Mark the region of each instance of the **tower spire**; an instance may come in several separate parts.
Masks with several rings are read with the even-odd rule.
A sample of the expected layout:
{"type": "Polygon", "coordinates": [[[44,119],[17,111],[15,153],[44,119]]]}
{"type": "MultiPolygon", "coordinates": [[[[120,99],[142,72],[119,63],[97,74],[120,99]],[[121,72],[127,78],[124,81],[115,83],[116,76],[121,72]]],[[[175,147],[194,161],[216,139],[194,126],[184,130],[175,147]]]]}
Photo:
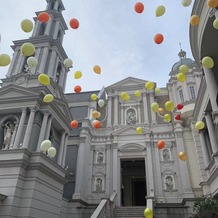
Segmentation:
{"type": "Polygon", "coordinates": [[[181,59],[186,58],[186,52],[182,50],[181,42],[179,42],[180,49],[180,53],[179,51],[178,55],[180,58],[181,59]]]}

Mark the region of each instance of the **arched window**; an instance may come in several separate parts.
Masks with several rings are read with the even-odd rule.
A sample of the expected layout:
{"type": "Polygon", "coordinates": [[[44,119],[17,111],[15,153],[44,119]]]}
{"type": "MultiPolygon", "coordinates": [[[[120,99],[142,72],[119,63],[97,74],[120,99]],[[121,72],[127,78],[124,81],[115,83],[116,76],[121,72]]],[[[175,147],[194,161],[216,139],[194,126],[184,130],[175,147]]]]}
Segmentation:
{"type": "Polygon", "coordinates": [[[57,36],[57,40],[58,38],[61,42],[62,40],[62,32],[63,31],[59,30],[57,36]]]}
{"type": "Polygon", "coordinates": [[[195,91],[194,86],[189,86],[190,99],[192,99],[190,100],[196,99],[195,91]]]}
{"type": "Polygon", "coordinates": [[[62,68],[62,66],[61,62],[59,62],[57,68],[56,77],[55,82],[59,83],[57,82],[59,81],[62,68]]]}
{"type": "Polygon", "coordinates": [[[54,1],[52,1],[51,0],[49,9],[52,10],[54,9],[54,1]]]}
{"type": "Polygon", "coordinates": [[[46,23],[40,23],[38,34],[40,37],[40,35],[44,35],[45,30],[46,26],[46,23]]]}
{"type": "Polygon", "coordinates": [[[178,90],[181,103],[184,103],[184,98],[183,91],[184,90],[180,89],[178,90]]]}

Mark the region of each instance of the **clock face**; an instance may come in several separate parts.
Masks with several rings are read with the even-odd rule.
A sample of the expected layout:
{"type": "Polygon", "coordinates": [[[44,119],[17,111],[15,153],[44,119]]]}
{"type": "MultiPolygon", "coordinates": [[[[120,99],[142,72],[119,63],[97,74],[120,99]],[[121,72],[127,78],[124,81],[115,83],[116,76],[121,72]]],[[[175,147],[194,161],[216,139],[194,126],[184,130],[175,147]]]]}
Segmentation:
{"type": "Polygon", "coordinates": [[[14,82],[18,85],[20,85],[24,83],[25,81],[25,77],[23,76],[20,77],[14,82]]]}

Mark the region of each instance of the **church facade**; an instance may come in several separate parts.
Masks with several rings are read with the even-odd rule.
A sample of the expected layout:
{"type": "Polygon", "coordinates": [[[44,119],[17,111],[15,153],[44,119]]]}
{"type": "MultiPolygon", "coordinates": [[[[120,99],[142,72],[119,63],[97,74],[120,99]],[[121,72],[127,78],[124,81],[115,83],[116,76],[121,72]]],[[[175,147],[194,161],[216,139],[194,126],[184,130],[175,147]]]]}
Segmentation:
{"type": "Polygon", "coordinates": [[[192,212],[192,208],[195,197],[205,193],[204,187],[206,175],[202,149],[202,137],[195,128],[197,114],[196,101],[199,102],[203,74],[197,63],[187,57],[183,49],[179,53],[179,61],[173,65],[166,87],[161,88],[159,93],[155,92],[156,84],[153,90],[145,89],[146,80],[130,77],[97,91],[64,94],[68,70],[63,63],[67,56],[62,45],[63,37],[67,28],[62,13],[64,6],[61,0],[47,0],[46,12],[50,14],[50,21],[45,24],[35,19],[35,25],[32,36],[28,39],[15,41],[13,46],[14,54],[6,78],[2,79],[2,86],[0,90],[0,179],[0,217],[59,217],[66,218],[70,217],[81,218],[113,217],[113,209],[124,207],[134,207],[139,206],[152,208],[155,216],[162,218],[168,217],[188,217],[192,212]],[[27,58],[21,54],[21,45],[26,42],[31,42],[36,47],[34,56],[39,60],[36,68],[27,68],[26,63],[27,58]],[[52,159],[40,150],[41,143],[45,140],[50,140],[57,151],[57,155],[52,159]],[[189,67],[186,81],[182,83],[177,80],[178,68],[184,64],[189,67]],[[170,113],[172,122],[164,122],[164,116],[167,112],[164,106],[167,101],[173,101],[176,108],[170,113]],[[39,83],[38,78],[40,72],[47,73],[52,83],[48,86],[44,86],[39,83]],[[93,127],[93,113],[96,109],[101,115],[98,119],[101,124],[101,128],[97,129],[93,127]],[[155,114],[151,109],[151,105],[156,101],[163,110],[155,114]],[[54,95],[54,101],[48,104],[42,101],[46,94],[54,95]],[[79,124],[77,128],[72,129],[69,124],[74,118],[79,124]],[[157,144],[159,140],[165,141],[164,149],[158,149],[157,144]],[[179,152],[185,152],[187,158],[183,162],[179,157],[179,152]],[[121,95],[125,91],[129,97],[128,101],[123,100],[121,95]],[[98,97],[95,102],[89,97],[94,93],[98,97]],[[104,101],[104,105],[100,107],[98,103],[99,98],[104,101]],[[141,127],[142,133],[136,134],[136,127],[141,127]],[[179,110],[175,105],[182,104],[183,108],[179,110]],[[140,91],[141,95],[135,96],[135,90],[140,91]]]}

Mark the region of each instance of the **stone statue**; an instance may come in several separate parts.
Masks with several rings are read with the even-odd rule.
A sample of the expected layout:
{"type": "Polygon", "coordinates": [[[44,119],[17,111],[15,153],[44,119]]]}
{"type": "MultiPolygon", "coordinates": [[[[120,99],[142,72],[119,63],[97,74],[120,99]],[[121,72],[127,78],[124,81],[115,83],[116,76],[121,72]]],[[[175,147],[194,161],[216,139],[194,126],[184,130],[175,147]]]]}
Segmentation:
{"type": "Polygon", "coordinates": [[[96,181],[96,191],[101,192],[102,190],[102,178],[97,178],[96,181]]]}
{"type": "Polygon", "coordinates": [[[4,138],[3,147],[6,149],[8,149],[10,145],[12,136],[13,134],[14,129],[14,125],[10,122],[6,122],[4,126],[4,138]]]}
{"type": "Polygon", "coordinates": [[[168,149],[164,149],[163,152],[163,160],[166,161],[170,161],[170,154],[168,149]]]}
{"type": "Polygon", "coordinates": [[[173,189],[174,183],[173,185],[173,180],[172,176],[167,176],[165,179],[166,189],[170,191],[173,189]]]}
{"type": "Polygon", "coordinates": [[[134,110],[129,110],[129,112],[127,114],[126,119],[126,123],[129,124],[135,124],[136,122],[136,115],[134,110]]]}
{"type": "Polygon", "coordinates": [[[97,157],[97,163],[99,163],[99,164],[103,163],[103,160],[104,156],[103,152],[98,152],[97,157]]]}

